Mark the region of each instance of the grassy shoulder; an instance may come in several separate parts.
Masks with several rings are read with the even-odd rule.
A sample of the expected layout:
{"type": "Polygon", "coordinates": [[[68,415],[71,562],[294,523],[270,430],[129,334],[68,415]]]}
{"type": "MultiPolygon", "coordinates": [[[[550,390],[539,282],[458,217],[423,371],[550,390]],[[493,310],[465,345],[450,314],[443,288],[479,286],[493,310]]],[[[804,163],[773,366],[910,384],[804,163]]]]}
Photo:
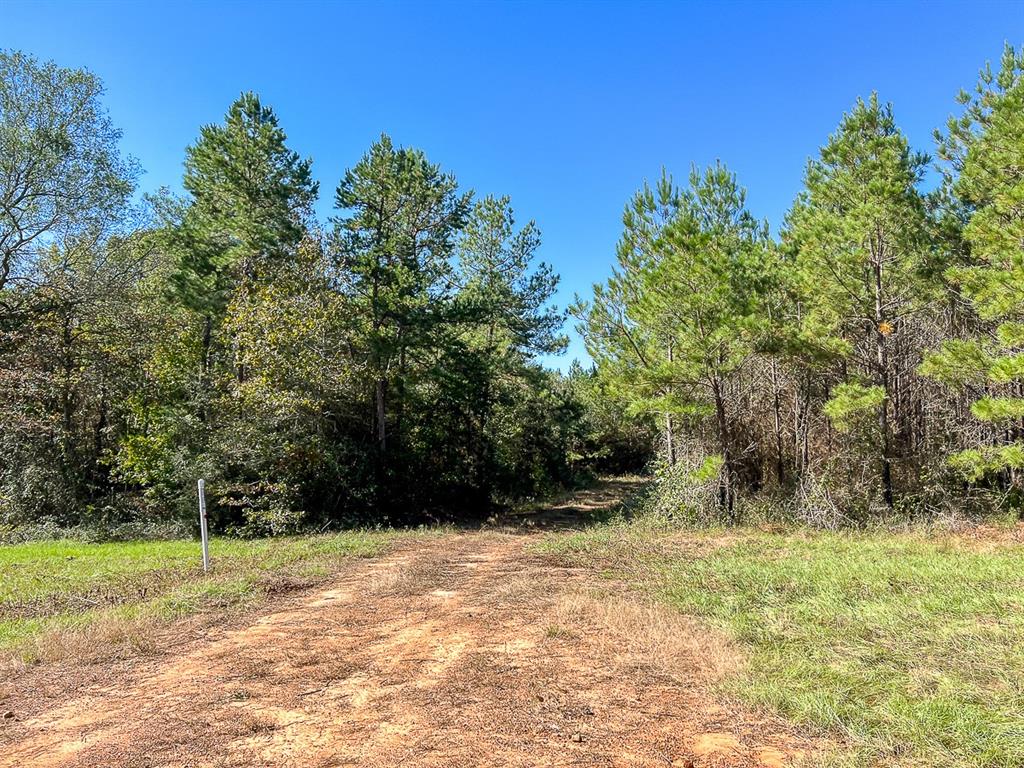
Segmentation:
{"type": "Polygon", "coordinates": [[[828,764],[848,766],[962,766],[1012,768],[1024,767],[1024,547],[1004,537],[975,540],[947,534],[874,532],[864,533],[770,532],[752,529],[682,533],[640,521],[598,526],[582,532],[549,536],[540,547],[547,552],[631,580],[680,611],[700,617],[730,634],[749,655],[744,670],[728,683],[731,692],[745,701],[781,712],[794,721],[821,729],[842,746],[828,764]]]}
{"type": "Polygon", "coordinates": [[[63,540],[0,546],[0,659],[27,662],[47,661],[144,648],[155,625],[212,609],[235,609],[258,602],[269,594],[310,586],[329,576],[343,562],[354,557],[371,557],[383,553],[402,534],[386,531],[354,531],[335,534],[259,540],[215,539],[211,541],[212,571],[207,575],[202,572],[198,542],[181,540],[92,544],[63,540]]]}

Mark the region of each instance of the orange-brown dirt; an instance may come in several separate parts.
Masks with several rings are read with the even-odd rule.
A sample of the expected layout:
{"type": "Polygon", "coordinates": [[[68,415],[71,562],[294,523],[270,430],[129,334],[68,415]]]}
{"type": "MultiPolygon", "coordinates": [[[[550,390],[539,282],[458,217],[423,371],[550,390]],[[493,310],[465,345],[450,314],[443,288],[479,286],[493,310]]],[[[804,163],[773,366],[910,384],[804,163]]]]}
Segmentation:
{"type": "MultiPolygon", "coordinates": [[[[154,655],[87,670],[66,668],[59,679],[45,669],[23,671],[19,680],[0,688],[0,705],[16,715],[0,723],[0,766],[128,766],[259,766],[317,768],[332,766],[709,766],[789,766],[814,747],[780,720],[716,698],[713,683],[741,660],[729,643],[697,624],[638,599],[616,583],[528,552],[532,536],[520,532],[466,532],[416,539],[382,557],[349,565],[328,587],[265,605],[260,614],[231,626],[212,625],[154,655]]],[[[577,500],[576,512],[616,502],[615,488],[577,500]]],[[[541,525],[571,518],[572,503],[537,518],[541,525]]]]}

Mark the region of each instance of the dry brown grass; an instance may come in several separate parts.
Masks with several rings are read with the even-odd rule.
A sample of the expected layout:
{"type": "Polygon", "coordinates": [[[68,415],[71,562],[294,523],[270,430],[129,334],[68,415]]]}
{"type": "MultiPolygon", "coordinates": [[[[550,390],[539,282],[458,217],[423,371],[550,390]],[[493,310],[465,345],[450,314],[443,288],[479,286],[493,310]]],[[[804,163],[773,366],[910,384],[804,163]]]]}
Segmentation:
{"type": "Polygon", "coordinates": [[[740,653],[728,639],[678,612],[646,601],[635,596],[599,595],[577,592],[560,595],[553,609],[554,623],[550,626],[576,633],[586,633],[589,639],[597,644],[603,653],[630,667],[642,665],[671,678],[714,682],[734,673],[742,663],[740,653]]]}
{"type": "Polygon", "coordinates": [[[520,575],[516,574],[502,580],[493,586],[487,596],[493,605],[503,607],[514,607],[543,604],[544,600],[551,595],[551,588],[549,584],[533,575],[528,574],[520,575]]]}
{"type": "Polygon", "coordinates": [[[27,641],[22,654],[36,662],[49,663],[72,659],[83,663],[154,653],[160,645],[154,636],[157,626],[156,618],[149,617],[102,616],[85,627],[53,627],[27,641]]]}
{"type": "Polygon", "coordinates": [[[414,572],[406,562],[398,561],[390,568],[373,573],[366,581],[363,586],[364,593],[369,596],[380,596],[410,594],[417,589],[417,582],[422,578],[422,574],[414,572]]]}

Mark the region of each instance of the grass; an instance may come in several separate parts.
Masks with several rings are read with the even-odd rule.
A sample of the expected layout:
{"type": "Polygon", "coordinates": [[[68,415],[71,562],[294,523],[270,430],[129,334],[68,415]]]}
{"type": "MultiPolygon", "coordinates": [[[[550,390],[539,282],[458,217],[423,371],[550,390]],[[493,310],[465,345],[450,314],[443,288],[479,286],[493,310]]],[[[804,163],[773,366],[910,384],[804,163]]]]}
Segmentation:
{"type": "Polygon", "coordinates": [[[347,558],[375,556],[385,550],[397,534],[389,532],[347,532],[338,534],[259,540],[213,539],[211,545],[212,572],[205,576],[202,571],[197,541],[161,541],[94,544],[62,540],[0,546],[0,657],[29,663],[112,652],[127,645],[139,650],[147,645],[153,625],[213,609],[230,609],[256,602],[271,593],[304,587],[322,580],[347,558]]]}
{"type": "Polygon", "coordinates": [[[946,766],[1016,768],[1024,767],[1024,547],[998,537],[980,541],[949,535],[914,533],[825,533],[746,530],[678,533],[640,523],[614,524],[546,539],[542,549],[638,583],[662,601],[727,633],[747,655],[747,663],[728,679],[727,689],[746,702],[778,711],[797,723],[814,726],[841,745],[825,762],[845,766],[946,766]]]}

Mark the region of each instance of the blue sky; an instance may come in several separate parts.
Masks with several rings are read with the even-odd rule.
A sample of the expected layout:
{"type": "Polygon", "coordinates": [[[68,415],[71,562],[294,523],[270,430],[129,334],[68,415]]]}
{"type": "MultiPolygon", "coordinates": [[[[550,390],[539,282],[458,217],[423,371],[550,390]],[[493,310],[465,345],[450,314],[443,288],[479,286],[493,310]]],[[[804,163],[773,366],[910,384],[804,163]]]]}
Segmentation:
{"type": "MultiPolygon", "coordinates": [[[[86,66],[104,78],[109,112],[124,134],[123,147],[144,166],[143,188],[179,187],[183,149],[195,139],[200,125],[218,120],[241,90],[255,90],[275,108],[294,148],[312,158],[321,186],[320,217],[329,215],[335,186],[342,174],[383,130],[401,144],[417,146],[479,193],[509,194],[521,219],[535,218],[545,235],[541,255],[562,274],[561,307],[609,273],[624,203],[644,179],[656,177],[663,165],[682,179],[691,165],[725,161],[748,189],[749,207],[776,229],[801,184],[802,169],[856,99],[875,90],[894,105],[897,120],[916,148],[932,151],[931,133],[953,109],[957,89],[972,86],[984,61],[998,59],[1003,43],[1024,44],[1024,2],[830,3],[568,3],[280,3],[20,2],[0,0],[0,47],[21,49],[68,66],[86,66]]],[[[568,355],[550,363],[563,367],[584,351],[575,333],[568,355]]]]}

